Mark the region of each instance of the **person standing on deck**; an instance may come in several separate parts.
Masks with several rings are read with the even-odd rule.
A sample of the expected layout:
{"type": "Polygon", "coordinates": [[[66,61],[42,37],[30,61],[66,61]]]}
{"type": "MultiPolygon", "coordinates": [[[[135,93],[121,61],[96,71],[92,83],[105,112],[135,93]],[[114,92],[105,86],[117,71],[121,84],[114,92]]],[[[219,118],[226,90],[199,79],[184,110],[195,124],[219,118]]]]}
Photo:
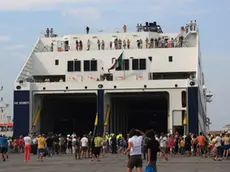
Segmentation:
{"type": "Polygon", "coordinates": [[[87,25],[86,30],[86,34],[89,34],[89,27],[87,25]]]}
{"type": "Polygon", "coordinates": [[[125,33],[127,31],[127,27],[124,23],[123,30],[125,33]]]}

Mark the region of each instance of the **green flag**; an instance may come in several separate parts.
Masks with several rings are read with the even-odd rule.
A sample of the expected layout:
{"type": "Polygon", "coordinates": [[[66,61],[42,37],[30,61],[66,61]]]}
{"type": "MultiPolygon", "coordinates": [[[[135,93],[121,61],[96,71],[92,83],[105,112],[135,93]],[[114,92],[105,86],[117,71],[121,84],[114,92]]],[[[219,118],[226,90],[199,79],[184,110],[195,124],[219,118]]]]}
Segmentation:
{"type": "Polygon", "coordinates": [[[110,70],[116,69],[118,67],[123,65],[123,51],[117,59],[113,58],[115,59],[115,64],[114,62],[113,66],[108,69],[108,72],[110,72],[110,70]]]}
{"type": "Polygon", "coordinates": [[[123,51],[119,57],[118,56],[117,63],[117,67],[122,66],[123,62],[123,51]]]}

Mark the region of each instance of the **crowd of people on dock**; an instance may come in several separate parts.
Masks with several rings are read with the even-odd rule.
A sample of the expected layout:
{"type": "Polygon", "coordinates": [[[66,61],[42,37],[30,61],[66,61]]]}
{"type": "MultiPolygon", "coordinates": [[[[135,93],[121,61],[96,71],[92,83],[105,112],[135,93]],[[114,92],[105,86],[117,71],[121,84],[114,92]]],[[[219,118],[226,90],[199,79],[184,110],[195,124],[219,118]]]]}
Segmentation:
{"type": "Polygon", "coordinates": [[[120,133],[116,135],[113,133],[107,133],[103,136],[99,134],[93,136],[91,132],[80,137],[74,133],[66,136],[60,134],[58,135],[50,133],[46,135],[42,134],[41,135],[31,134],[17,138],[13,138],[4,136],[0,136],[0,148],[2,156],[2,160],[5,161],[8,159],[8,153],[24,153],[24,158],[25,162],[29,161],[31,153],[35,155],[36,154],[39,161],[44,161],[44,156],[50,157],[61,154],[68,154],[73,155],[74,159],[87,159],[100,161],[100,158],[105,156],[108,153],[116,154],[121,153],[128,154],[129,159],[128,164],[130,171],[133,167],[142,168],[142,159],[143,159],[156,168],[157,154],[160,157],[164,156],[167,161],[167,156],[173,157],[176,156],[187,156],[185,157],[194,156],[211,157],[216,161],[220,161],[224,159],[228,159],[230,151],[230,134],[226,133],[214,136],[210,134],[206,136],[202,133],[197,136],[193,134],[181,135],[177,133],[173,134],[160,134],[160,137],[151,130],[144,133],[142,131],[133,129],[127,136],[124,136],[120,133]]]}

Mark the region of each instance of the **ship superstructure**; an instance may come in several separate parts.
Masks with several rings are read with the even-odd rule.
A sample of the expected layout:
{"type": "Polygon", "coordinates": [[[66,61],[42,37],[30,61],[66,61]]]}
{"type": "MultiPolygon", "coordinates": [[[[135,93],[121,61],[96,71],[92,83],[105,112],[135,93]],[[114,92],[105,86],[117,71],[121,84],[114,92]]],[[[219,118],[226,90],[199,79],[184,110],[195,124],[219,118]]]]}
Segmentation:
{"type": "Polygon", "coordinates": [[[59,36],[52,33],[38,39],[26,62],[15,81],[14,102],[14,128],[15,135],[21,135],[30,131],[39,132],[70,132],[74,131],[79,133],[86,132],[95,124],[101,133],[107,131],[116,133],[121,132],[125,133],[131,128],[154,129],[158,132],[170,132],[191,133],[205,132],[210,121],[207,115],[207,98],[211,98],[213,94],[208,94],[202,69],[199,34],[198,25],[178,27],[178,33],[164,33],[159,25],[156,22],[138,26],[138,32],[128,32],[125,25],[122,32],[110,33],[94,33],[59,36]]]}

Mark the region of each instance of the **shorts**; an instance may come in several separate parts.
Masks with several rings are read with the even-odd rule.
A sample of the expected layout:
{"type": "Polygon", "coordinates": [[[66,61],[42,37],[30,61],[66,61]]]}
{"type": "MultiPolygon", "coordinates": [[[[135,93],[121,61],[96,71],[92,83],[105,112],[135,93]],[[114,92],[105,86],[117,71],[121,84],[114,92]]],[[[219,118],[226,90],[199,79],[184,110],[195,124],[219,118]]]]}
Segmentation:
{"type": "Polygon", "coordinates": [[[1,147],[0,150],[2,154],[6,154],[8,152],[8,148],[4,147],[1,147]]]}
{"type": "Polygon", "coordinates": [[[97,157],[100,155],[101,147],[95,147],[94,151],[94,155],[97,157]]]}
{"type": "Polygon", "coordinates": [[[185,144],[185,151],[189,151],[190,153],[191,149],[191,145],[189,144],[185,144]]]}
{"type": "Polygon", "coordinates": [[[82,151],[85,152],[87,152],[88,148],[89,147],[82,147],[82,151]]]}
{"type": "Polygon", "coordinates": [[[224,150],[230,150],[230,145],[224,145],[224,150]]]}
{"type": "Polygon", "coordinates": [[[45,149],[38,149],[38,153],[45,153],[45,149]]]}
{"type": "Polygon", "coordinates": [[[129,158],[127,166],[128,168],[133,169],[134,167],[138,168],[142,168],[143,164],[142,157],[142,155],[131,155],[129,158]]]}
{"type": "Polygon", "coordinates": [[[203,154],[205,151],[205,146],[203,145],[198,145],[199,148],[201,153],[203,154]]]}

